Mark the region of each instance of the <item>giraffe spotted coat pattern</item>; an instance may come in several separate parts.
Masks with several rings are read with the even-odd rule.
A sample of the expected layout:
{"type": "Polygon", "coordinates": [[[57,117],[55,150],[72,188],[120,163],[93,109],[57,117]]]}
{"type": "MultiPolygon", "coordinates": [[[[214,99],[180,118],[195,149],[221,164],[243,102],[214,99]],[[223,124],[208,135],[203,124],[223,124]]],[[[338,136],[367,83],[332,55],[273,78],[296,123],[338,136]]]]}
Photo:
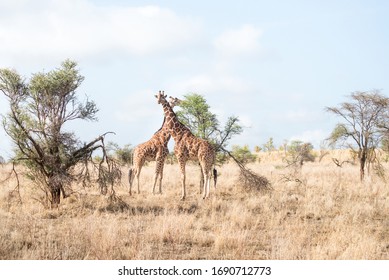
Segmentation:
{"type": "Polygon", "coordinates": [[[185,168],[187,160],[198,160],[200,164],[204,177],[203,198],[209,198],[211,173],[215,163],[215,150],[212,144],[203,139],[194,136],[188,128],[179,121],[166,98],[165,93],[160,91],[156,96],[158,104],[162,105],[165,117],[165,128],[175,141],[174,153],[179,163],[181,171],[182,197],[180,198],[185,199],[186,195],[186,188],[185,184],[186,178],[185,168]]]}
{"type": "MultiPolygon", "coordinates": [[[[165,126],[166,122],[165,118],[162,127],[156,132],[155,132],[151,139],[135,147],[133,153],[133,166],[129,170],[129,194],[132,195],[132,187],[135,177],[137,182],[137,192],[140,193],[140,183],[139,179],[142,168],[147,161],[156,161],[152,192],[154,195],[156,185],[158,180],[159,189],[159,193],[162,193],[162,184],[164,163],[166,158],[169,153],[168,147],[168,143],[171,137],[165,126]]],[[[182,101],[178,99],[171,101],[170,105],[172,108],[182,101]]]]}

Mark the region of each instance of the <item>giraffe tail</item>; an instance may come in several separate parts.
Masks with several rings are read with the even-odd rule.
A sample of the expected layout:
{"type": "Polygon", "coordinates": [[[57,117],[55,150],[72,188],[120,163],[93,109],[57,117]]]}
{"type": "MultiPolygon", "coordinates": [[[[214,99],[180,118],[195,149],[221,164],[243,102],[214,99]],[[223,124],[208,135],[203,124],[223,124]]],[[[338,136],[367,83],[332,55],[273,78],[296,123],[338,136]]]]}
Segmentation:
{"type": "Polygon", "coordinates": [[[214,184],[214,188],[216,188],[217,180],[218,173],[217,172],[216,168],[213,168],[213,174],[214,184]]]}

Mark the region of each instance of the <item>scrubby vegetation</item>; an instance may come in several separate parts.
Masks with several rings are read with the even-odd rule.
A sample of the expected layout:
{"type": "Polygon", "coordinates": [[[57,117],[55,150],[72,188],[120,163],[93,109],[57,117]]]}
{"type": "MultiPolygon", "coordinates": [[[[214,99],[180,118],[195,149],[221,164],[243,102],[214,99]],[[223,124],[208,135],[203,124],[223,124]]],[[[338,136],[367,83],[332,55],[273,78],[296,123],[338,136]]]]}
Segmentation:
{"type": "Polygon", "coordinates": [[[142,191],[140,195],[128,196],[126,180],[115,186],[117,199],[113,200],[100,194],[98,186],[74,186],[75,193],[63,201],[58,209],[45,209],[35,198],[41,193],[28,185],[29,181],[21,180],[20,201],[14,187],[16,181],[4,181],[11,169],[11,165],[0,166],[0,218],[2,225],[0,232],[0,255],[2,259],[389,259],[389,185],[372,172],[361,183],[359,179],[359,168],[357,164],[345,164],[340,168],[331,159],[351,160],[349,151],[330,151],[319,161],[304,163],[294,181],[281,180],[286,171],[282,152],[258,153],[262,161],[248,164],[250,169],[268,178],[272,185],[272,191],[247,190],[238,184],[239,168],[232,162],[219,168],[218,188],[211,190],[211,199],[203,200],[199,197],[198,180],[199,170],[197,164],[189,165],[187,172],[188,197],[184,202],[179,199],[180,188],[179,169],[176,164],[165,166],[163,195],[151,195],[154,162],[145,167],[141,177],[142,191]]]}

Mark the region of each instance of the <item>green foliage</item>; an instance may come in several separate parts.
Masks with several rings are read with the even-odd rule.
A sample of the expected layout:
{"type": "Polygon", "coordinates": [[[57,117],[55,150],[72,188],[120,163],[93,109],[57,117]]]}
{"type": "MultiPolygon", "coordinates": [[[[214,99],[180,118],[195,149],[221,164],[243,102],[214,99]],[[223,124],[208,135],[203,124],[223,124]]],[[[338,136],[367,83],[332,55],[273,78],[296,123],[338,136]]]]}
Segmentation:
{"type": "MultiPolygon", "coordinates": [[[[243,129],[239,122],[239,118],[234,116],[230,116],[223,127],[221,127],[220,123],[215,114],[211,113],[210,108],[204,97],[196,93],[192,93],[184,96],[185,99],[178,105],[181,109],[176,112],[179,120],[189,128],[193,134],[214,144],[218,153],[225,149],[232,138],[233,137],[242,133],[243,129]]],[[[219,154],[217,157],[217,162],[221,163],[225,161],[225,155],[219,154]]]]}
{"type": "Polygon", "coordinates": [[[273,144],[273,139],[271,136],[268,141],[263,145],[263,151],[268,152],[274,151],[275,149],[274,142],[273,144]]]}
{"type": "Polygon", "coordinates": [[[230,158],[229,157],[225,152],[217,152],[216,155],[216,162],[219,164],[224,164],[228,162],[230,158]]]}
{"type": "Polygon", "coordinates": [[[217,145],[217,147],[223,148],[227,148],[226,147],[233,136],[239,135],[243,132],[243,128],[239,123],[239,118],[234,116],[230,116],[227,121],[223,129],[222,130],[218,129],[218,134],[214,141],[217,145]]]}
{"type": "Polygon", "coordinates": [[[347,127],[343,124],[337,124],[331,133],[330,137],[328,138],[330,147],[331,145],[333,148],[336,144],[341,143],[342,146],[344,142],[345,142],[350,135],[350,133],[347,129],[347,127]]]}
{"type": "Polygon", "coordinates": [[[122,147],[121,148],[118,144],[111,142],[109,142],[107,146],[107,150],[112,151],[113,151],[115,157],[123,164],[131,165],[133,161],[133,149],[130,144],[127,144],[122,147]]]}
{"type": "Polygon", "coordinates": [[[346,146],[354,151],[358,156],[360,164],[360,181],[364,179],[366,164],[381,165],[374,155],[376,149],[389,132],[389,113],[389,98],[383,95],[377,90],[365,92],[353,92],[349,97],[350,101],[341,103],[338,107],[327,107],[326,110],[340,117],[343,121],[335,127],[328,139],[331,145],[339,144],[342,146],[346,146]]]}
{"type": "MultiPolygon", "coordinates": [[[[74,173],[75,166],[81,162],[85,164],[87,160],[91,158],[92,152],[100,148],[105,154],[104,135],[99,136],[89,143],[82,143],[73,132],[65,131],[65,124],[74,120],[87,120],[92,121],[97,120],[96,115],[98,110],[94,102],[87,100],[83,102],[78,99],[76,92],[84,79],[77,68],[77,62],[66,60],[56,69],[47,73],[34,73],[28,83],[15,70],[5,69],[0,69],[0,91],[7,97],[10,107],[10,111],[2,120],[5,131],[14,143],[15,155],[11,161],[16,162],[23,162],[29,170],[30,178],[39,178],[34,181],[45,184],[46,189],[52,196],[51,201],[52,205],[59,205],[61,192],[65,198],[65,187],[78,178],[89,178],[89,172],[84,176],[79,176],[74,173]]],[[[107,169],[114,172],[117,180],[117,172],[111,166],[107,169]]],[[[103,171],[103,164],[98,164],[99,171],[103,171]]],[[[109,160],[104,156],[105,162],[109,165],[109,160]]],[[[107,182],[99,177],[100,182],[107,182]]]]}
{"type": "Polygon", "coordinates": [[[287,157],[285,158],[289,165],[297,165],[302,166],[304,162],[310,161],[311,162],[315,160],[315,155],[313,152],[313,145],[310,143],[305,143],[299,140],[294,140],[286,147],[287,149],[287,157]]]}
{"type": "Polygon", "coordinates": [[[248,145],[241,146],[237,145],[233,145],[231,154],[239,161],[244,164],[255,162],[257,157],[254,153],[253,155],[250,150],[248,145]]]}
{"type": "Polygon", "coordinates": [[[254,149],[255,152],[258,153],[263,149],[259,146],[255,146],[254,149]]]}
{"type": "Polygon", "coordinates": [[[173,151],[171,151],[167,156],[165,162],[166,164],[170,164],[171,165],[177,163],[177,160],[173,151]]]}
{"type": "Polygon", "coordinates": [[[389,137],[384,137],[381,141],[381,142],[380,146],[382,150],[388,154],[389,154],[389,137]]]}
{"type": "Polygon", "coordinates": [[[192,93],[184,96],[185,99],[179,104],[180,108],[176,113],[181,122],[189,128],[193,134],[199,137],[207,140],[211,138],[216,132],[219,125],[216,115],[210,112],[210,106],[206,102],[204,97],[196,93],[192,93]]]}

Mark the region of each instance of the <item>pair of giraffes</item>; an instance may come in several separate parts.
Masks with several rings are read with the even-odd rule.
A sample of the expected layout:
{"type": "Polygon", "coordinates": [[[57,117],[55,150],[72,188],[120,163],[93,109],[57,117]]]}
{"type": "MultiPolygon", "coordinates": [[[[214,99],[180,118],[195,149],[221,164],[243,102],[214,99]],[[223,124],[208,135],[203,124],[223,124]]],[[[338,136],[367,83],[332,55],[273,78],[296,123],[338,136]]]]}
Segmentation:
{"type": "MultiPolygon", "coordinates": [[[[184,200],[186,196],[186,188],[185,184],[186,178],[185,170],[186,162],[191,159],[199,161],[204,179],[203,194],[203,198],[209,198],[211,173],[215,173],[214,169],[216,152],[214,146],[205,140],[194,136],[188,128],[179,121],[172,109],[182,101],[177,98],[170,97],[170,103],[166,99],[167,95],[164,94],[164,91],[159,91],[156,97],[158,104],[162,105],[164,113],[164,121],[162,127],[153,135],[151,139],[146,142],[141,144],[134,148],[133,157],[133,166],[129,171],[129,181],[130,185],[129,192],[131,196],[131,189],[135,176],[137,180],[137,187],[138,193],[140,192],[139,185],[139,178],[142,167],[146,161],[156,160],[156,165],[153,186],[153,194],[158,180],[159,180],[159,193],[162,193],[162,185],[164,162],[169,152],[167,145],[172,136],[175,142],[174,153],[180,166],[181,174],[182,194],[181,199],[184,200]]],[[[215,178],[215,187],[216,185],[216,176],[215,178]]]]}

